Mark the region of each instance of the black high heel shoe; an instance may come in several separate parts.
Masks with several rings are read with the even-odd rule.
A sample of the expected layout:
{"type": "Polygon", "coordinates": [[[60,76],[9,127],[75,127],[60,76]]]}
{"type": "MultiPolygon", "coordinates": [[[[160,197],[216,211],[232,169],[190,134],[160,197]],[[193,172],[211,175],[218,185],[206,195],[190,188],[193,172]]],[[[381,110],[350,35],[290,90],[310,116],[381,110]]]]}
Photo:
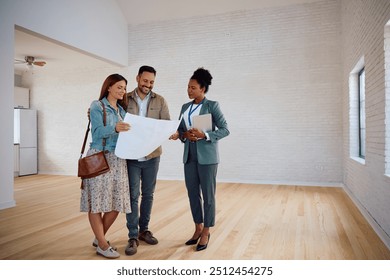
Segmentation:
{"type": "Polygon", "coordinates": [[[210,234],[208,234],[208,238],[207,243],[203,245],[199,244],[197,244],[196,248],[196,252],[197,251],[205,250],[207,248],[210,238],[210,234]]]}
{"type": "Polygon", "coordinates": [[[195,239],[190,239],[184,243],[186,244],[184,245],[193,245],[197,244],[198,240],[200,239],[201,235],[200,235],[195,239]]]}

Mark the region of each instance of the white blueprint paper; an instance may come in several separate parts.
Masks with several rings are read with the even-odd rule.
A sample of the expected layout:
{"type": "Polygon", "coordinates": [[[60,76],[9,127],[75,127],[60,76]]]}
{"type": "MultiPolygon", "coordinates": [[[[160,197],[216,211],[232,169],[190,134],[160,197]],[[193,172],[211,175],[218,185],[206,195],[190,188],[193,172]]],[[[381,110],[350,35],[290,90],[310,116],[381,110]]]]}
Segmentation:
{"type": "Polygon", "coordinates": [[[119,133],[119,135],[115,151],[115,155],[123,159],[138,159],[144,157],[152,152],[164,142],[169,139],[170,136],[176,132],[181,120],[161,120],[143,117],[127,113],[126,114],[123,122],[129,123],[131,127],[129,131],[119,133]]]}

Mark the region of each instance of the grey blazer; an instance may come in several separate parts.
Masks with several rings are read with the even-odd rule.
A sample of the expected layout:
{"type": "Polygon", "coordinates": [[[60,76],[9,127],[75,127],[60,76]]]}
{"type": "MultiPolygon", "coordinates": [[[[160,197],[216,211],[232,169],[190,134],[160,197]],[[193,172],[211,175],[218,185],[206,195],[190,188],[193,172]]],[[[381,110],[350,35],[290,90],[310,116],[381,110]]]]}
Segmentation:
{"type": "MultiPolygon", "coordinates": [[[[202,106],[200,111],[200,115],[211,113],[212,117],[212,131],[207,131],[210,138],[209,142],[203,139],[196,142],[197,148],[197,155],[199,164],[218,164],[220,160],[219,156],[218,145],[218,141],[223,138],[229,135],[230,133],[228,129],[227,123],[217,101],[212,101],[205,98],[202,106]]],[[[181,141],[184,143],[183,163],[186,163],[188,159],[189,145],[190,145],[189,141],[186,139],[181,141]]],[[[182,119],[178,129],[180,136],[181,140],[183,133],[187,131],[184,119],[182,119]]],[[[180,114],[181,117],[188,108],[191,105],[192,101],[183,105],[180,114]]]]}

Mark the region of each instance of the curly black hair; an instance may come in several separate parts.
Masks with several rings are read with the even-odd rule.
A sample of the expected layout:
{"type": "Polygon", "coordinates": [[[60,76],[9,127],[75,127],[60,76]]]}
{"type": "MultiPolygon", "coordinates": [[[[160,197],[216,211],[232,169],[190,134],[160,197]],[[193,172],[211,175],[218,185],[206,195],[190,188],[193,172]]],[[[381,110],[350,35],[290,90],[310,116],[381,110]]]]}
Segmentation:
{"type": "Polygon", "coordinates": [[[199,84],[201,88],[205,88],[205,94],[208,90],[210,84],[211,85],[212,82],[211,82],[213,78],[209,71],[201,67],[202,68],[198,68],[193,74],[191,78],[191,79],[196,80],[199,84]]]}

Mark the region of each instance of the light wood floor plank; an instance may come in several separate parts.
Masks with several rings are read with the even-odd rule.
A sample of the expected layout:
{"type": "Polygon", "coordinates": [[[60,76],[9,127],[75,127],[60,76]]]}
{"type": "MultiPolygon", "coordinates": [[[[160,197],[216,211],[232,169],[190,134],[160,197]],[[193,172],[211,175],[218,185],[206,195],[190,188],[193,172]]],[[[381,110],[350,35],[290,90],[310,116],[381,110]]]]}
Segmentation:
{"type": "MultiPolygon", "coordinates": [[[[154,246],[148,245],[142,242],[135,256],[125,256],[124,251],[127,241],[127,233],[125,215],[121,213],[108,234],[108,239],[116,246],[122,255],[120,259],[158,260],[237,259],[267,259],[271,260],[310,259],[364,259],[390,259],[390,251],[378,237],[353,203],[341,188],[241,184],[237,183],[219,183],[217,189],[217,215],[216,226],[212,229],[209,247],[203,252],[194,252],[194,246],[185,246],[184,242],[191,237],[194,229],[184,182],[180,181],[158,181],[150,228],[159,240],[159,244],[154,246]]],[[[79,178],[70,176],[37,175],[15,178],[15,198],[18,206],[0,211],[0,259],[53,259],[64,260],[103,259],[95,251],[91,244],[93,237],[86,214],[79,212],[80,182],[79,178]]]]}

